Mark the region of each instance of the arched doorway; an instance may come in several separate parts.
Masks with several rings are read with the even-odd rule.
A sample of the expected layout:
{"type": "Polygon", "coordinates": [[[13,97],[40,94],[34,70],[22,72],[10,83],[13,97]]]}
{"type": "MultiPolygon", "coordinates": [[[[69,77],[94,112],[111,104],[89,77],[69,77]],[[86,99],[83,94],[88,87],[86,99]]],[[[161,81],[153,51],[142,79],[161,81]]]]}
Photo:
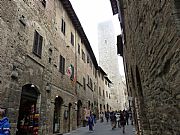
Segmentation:
{"type": "Polygon", "coordinates": [[[77,105],[77,126],[80,126],[81,124],[81,116],[82,108],[82,104],[81,100],[78,100],[77,105]]]}
{"type": "Polygon", "coordinates": [[[17,126],[17,130],[16,135],[24,135],[28,134],[29,135],[33,135],[38,133],[39,113],[37,107],[37,101],[40,94],[37,87],[35,85],[31,84],[27,84],[22,87],[21,99],[20,102],[19,113],[17,126]]]}
{"type": "Polygon", "coordinates": [[[69,119],[68,126],[68,130],[70,133],[71,129],[71,109],[72,105],[73,104],[69,103],[68,108],[68,121],[69,119]]]}
{"type": "Polygon", "coordinates": [[[63,99],[59,96],[58,95],[55,99],[54,108],[54,112],[53,127],[53,133],[60,133],[60,122],[62,115],[61,117],[62,112],[61,114],[61,108],[63,103],[63,99]]]}

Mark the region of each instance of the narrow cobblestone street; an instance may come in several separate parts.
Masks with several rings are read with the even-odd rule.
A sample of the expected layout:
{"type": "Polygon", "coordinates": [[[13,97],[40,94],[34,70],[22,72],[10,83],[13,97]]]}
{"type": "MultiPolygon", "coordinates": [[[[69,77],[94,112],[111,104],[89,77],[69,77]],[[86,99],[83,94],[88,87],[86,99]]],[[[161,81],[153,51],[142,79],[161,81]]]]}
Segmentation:
{"type": "Polygon", "coordinates": [[[135,135],[135,131],[134,126],[130,125],[126,125],[125,134],[122,133],[122,128],[117,128],[113,130],[112,130],[110,122],[109,123],[105,122],[101,123],[98,121],[95,125],[95,130],[93,132],[89,132],[88,127],[89,126],[78,128],[78,129],[73,131],[69,133],[64,134],[67,135],[135,135]]]}

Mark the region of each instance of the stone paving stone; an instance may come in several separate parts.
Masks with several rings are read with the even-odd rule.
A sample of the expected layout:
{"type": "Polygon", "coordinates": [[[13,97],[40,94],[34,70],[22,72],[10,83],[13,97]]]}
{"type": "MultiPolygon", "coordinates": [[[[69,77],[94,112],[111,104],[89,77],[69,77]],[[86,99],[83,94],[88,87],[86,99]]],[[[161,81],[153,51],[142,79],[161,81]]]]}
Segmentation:
{"type": "Polygon", "coordinates": [[[69,133],[63,134],[66,135],[135,135],[135,130],[134,126],[130,125],[126,125],[125,134],[122,133],[122,128],[114,128],[116,129],[112,130],[110,123],[104,122],[103,123],[97,122],[97,124],[95,124],[95,128],[93,132],[91,132],[88,130],[88,126],[79,128],[69,133]]]}

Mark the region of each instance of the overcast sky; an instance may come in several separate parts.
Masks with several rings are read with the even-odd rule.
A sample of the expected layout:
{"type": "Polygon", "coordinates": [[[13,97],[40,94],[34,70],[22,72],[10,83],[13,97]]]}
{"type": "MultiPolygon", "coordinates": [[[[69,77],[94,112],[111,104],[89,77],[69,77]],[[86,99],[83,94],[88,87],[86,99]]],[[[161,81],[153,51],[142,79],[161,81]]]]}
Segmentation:
{"type": "MultiPolygon", "coordinates": [[[[113,21],[116,34],[119,35],[120,33],[120,26],[119,24],[117,15],[115,16],[113,16],[110,0],[70,0],[71,3],[78,17],[90,43],[97,60],[98,61],[99,61],[98,50],[98,34],[97,30],[98,24],[105,21],[111,20],[113,21]]],[[[119,62],[120,74],[124,76],[124,70],[122,58],[119,55],[119,62]]]]}

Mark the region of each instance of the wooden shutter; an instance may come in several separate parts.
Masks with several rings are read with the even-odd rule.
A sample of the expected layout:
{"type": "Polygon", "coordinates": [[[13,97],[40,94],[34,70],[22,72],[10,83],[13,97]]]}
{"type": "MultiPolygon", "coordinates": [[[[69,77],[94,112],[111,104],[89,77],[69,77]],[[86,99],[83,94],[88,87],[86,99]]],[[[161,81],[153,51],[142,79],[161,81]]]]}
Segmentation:
{"type": "Polygon", "coordinates": [[[38,49],[38,54],[41,58],[42,50],[42,46],[43,38],[40,34],[39,36],[39,40],[38,49]]]}
{"type": "Polygon", "coordinates": [[[65,58],[63,56],[62,61],[62,73],[65,74],[65,58]]]}
{"type": "Polygon", "coordinates": [[[35,54],[39,57],[41,57],[42,51],[42,46],[43,38],[36,30],[34,34],[34,39],[33,52],[35,54]]]}
{"type": "Polygon", "coordinates": [[[36,30],[34,34],[34,39],[33,52],[36,53],[37,53],[37,49],[38,41],[38,34],[36,30]]]}
{"type": "Polygon", "coordinates": [[[60,55],[60,60],[59,71],[63,74],[65,74],[65,58],[64,57],[60,55]]]}

